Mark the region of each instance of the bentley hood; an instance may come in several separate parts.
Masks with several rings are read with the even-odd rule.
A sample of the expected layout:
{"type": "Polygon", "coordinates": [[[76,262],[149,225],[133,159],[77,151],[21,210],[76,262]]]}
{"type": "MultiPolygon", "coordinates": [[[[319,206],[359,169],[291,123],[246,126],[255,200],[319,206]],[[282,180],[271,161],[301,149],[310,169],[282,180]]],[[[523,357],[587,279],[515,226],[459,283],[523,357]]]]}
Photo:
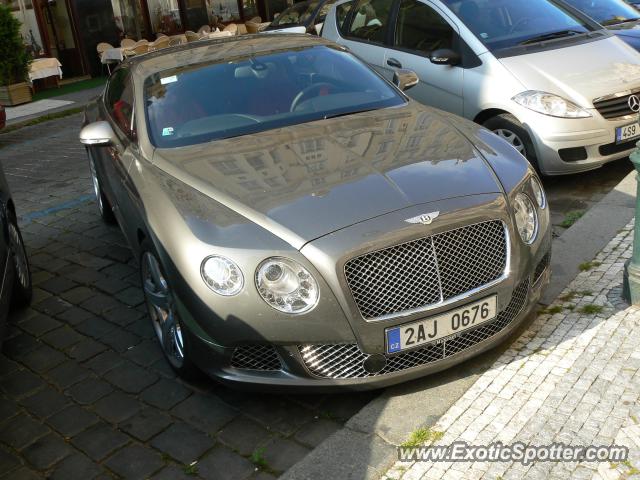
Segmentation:
{"type": "Polygon", "coordinates": [[[171,175],[286,240],[296,248],[301,248],[305,243],[340,229],[368,219],[411,206],[454,197],[503,191],[492,170],[464,136],[452,125],[453,119],[411,102],[406,106],[351,115],[192,146],[169,149],[156,149],[152,163],[171,175]]]}
{"type": "Polygon", "coordinates": [[[637,51],[615,36],[608,36],[602,39],[572,46],[500,59],[501,63],[529,90],[545,91],[565,97],[584,108],[593,108],[593,99],[603,96],[639,87],[640,83],[640,57],[637,51]]]}

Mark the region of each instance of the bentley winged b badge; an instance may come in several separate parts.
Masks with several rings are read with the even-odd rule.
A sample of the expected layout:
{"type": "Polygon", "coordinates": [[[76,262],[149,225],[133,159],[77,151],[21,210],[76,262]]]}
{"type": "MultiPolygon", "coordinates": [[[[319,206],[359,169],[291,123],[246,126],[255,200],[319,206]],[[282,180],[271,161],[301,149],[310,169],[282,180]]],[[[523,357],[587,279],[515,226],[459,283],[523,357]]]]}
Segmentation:
{"type": "Polygon", "coordinates": [[[408,223],[417,224],[419,223],[427,225],[432,223],[432,221],[436,219],[439,215],[440,211],[435,211],[416,216],[405,220],[404,221],[408,223]]]}

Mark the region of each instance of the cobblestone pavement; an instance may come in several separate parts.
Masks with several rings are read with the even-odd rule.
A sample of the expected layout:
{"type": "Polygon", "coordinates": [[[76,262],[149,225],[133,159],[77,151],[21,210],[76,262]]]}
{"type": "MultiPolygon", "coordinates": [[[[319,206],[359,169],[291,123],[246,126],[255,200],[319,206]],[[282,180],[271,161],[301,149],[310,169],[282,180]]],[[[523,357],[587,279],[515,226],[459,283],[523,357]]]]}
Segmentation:
{"type": "Polygon", "coordinates": [[[474,445],[488,445],[493,442],[511,444],[518,441],[532,445],[547,445],[553,442],[562,442],[569,445],[626,445],[630,450],[629,462],[622,463],[562,463],[540,462],[527,466],[517,463],[491,463],[397,462],[385,476],[394,479],[508,479],[625,478],[638,474],[640,465],[640,350],[640,309],[628,306],[621,300],[622,264],[631,256],[632,228],[631,223],[613,239],[594,261],[582,266],[584,270],[557,299],[462,397],[437,422],[430,433],[439,432],[443,435],[436,445],[448,445],[455,441],[465,441],[474,445]]]}
{"type": "Polygon", "coordinates": [[[32,308],[11,314],[9,336],[0,355],[0,478],[15,480],[46,477],[54,479],[131,478],[175,479],[200,477],[210,479],[272,479],[305,455],[371,399],[373,394],[281,396],[237,392],[204,378],[192,384],[177,379],[162,356],[143,306],[137,267],[119,229],[101,223],[91,195],[91,185],[84,150],[77,141],[80,115],[0,135],[0,159],[13,193],[33,270],[34,292],[32,308]]]}

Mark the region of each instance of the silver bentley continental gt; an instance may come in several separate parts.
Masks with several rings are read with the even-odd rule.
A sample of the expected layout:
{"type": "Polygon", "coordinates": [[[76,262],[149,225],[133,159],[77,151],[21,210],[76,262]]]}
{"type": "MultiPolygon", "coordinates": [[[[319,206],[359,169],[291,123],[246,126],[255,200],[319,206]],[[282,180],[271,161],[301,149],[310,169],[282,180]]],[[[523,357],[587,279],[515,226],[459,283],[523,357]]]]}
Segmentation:
{"type": "Polygon", "coordinates": [[[500,138],[471,122],[409,100],[401,91],[418,82],[414,72],[399,69],[392,85],[342,47],[317,37],[275,34],[200,41],[130,58],[112,73],[103,95],[87,108],[80,138],[87,150],[98,207],[105,221],[117,221],[140,262],[141,279],[150,317],[167,359],[178,373],[187,376],[199,370],[231,384],[264,388],[366,389],[394,384],[446,368],[497,345],[530,313],[548,280],[551,239],[548,208],[540,180],[524,158],[500,138]]]}

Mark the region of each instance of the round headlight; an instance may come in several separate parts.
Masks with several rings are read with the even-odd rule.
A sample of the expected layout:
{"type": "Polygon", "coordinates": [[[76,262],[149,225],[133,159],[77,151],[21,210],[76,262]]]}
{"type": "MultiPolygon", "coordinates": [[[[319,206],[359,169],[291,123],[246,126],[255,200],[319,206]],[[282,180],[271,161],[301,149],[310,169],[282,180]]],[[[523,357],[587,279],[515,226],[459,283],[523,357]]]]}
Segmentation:
{"type": "Polygon", "coordinates": [[[527,245],[534,241],[537,231],[538,225],[538,220],[535,208],[529,197],[523,193],[518,193],[515,198],[513,206],[517,229],[522,239],[527,245]]]}
{"type": "Polygon", "coordinates": [[[295,261],[282,257],[271,257],[262,262],[258,267],[256,274],[256,285],[259,293],[266,302],[275,309],[287,313],[302,313],[311,310],[318,303],[319,293],[318,284],[309,271],[295,261]]]}
{"type": "Polygon", "coordinates": [[[235,295],[243,289],[244,279],[242,272],[236,263],[226,257],[215,255],[206,258],[202,263],[201,268],[201,274],[204,281],[215,293],[226,296],[230,296],[235,295]]]}
{"type": "Polygon", "coordinates": [[[546,205],[546,200],[543,189],[539,182],[535,177],[531,177],[531,187],[535,197],[537,203],[540,208],[544,209],[546,205]]]}

